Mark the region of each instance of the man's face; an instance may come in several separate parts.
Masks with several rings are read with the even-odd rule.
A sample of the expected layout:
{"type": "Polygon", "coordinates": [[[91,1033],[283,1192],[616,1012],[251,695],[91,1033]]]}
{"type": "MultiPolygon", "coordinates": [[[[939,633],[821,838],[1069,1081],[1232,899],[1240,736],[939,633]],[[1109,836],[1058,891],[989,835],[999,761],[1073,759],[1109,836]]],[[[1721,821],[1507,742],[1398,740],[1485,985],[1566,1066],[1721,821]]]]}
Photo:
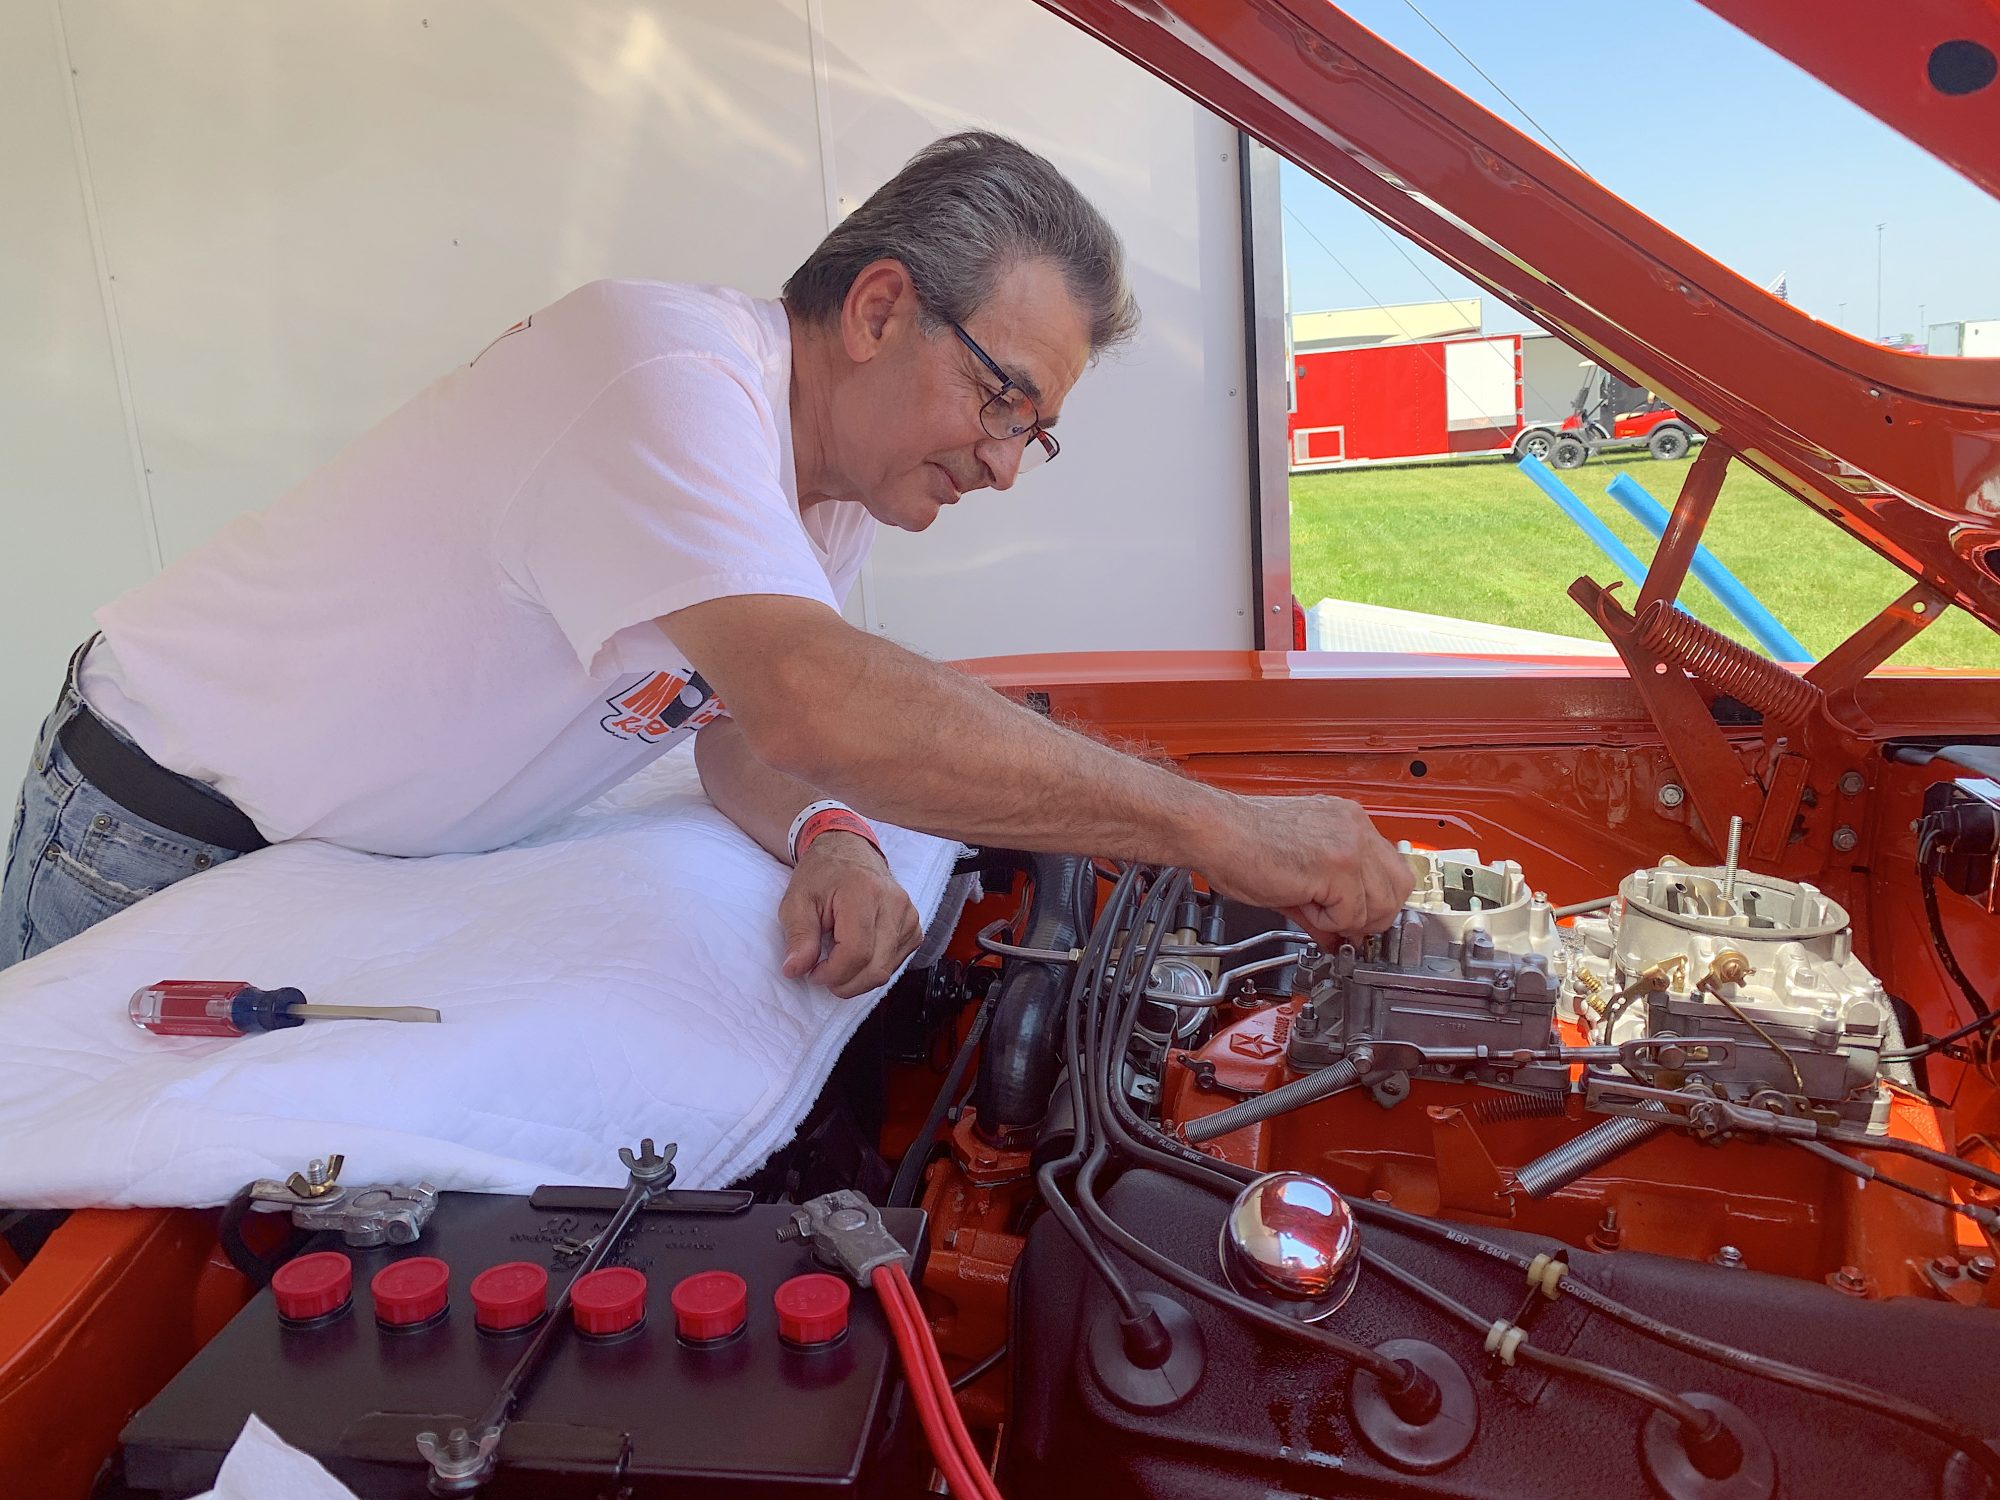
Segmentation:
{"type": "MultiPolygon", "coordinates": [[[[876,519],[908,531],[924,531],[941,508],[975,489],[1011,487],[1030,436],[996,440],[980,425],[981,406],[998,391],[1001,382],[946,325],[930,335],[921,328],[919,300],[899,266],[886,275],[858,277],[843,323],[849,354],[863,356],[836,396],[833,410],[840,468],[850,497],[863,503],[876,519]]],[[[1017,387],[1033,397],[1041,426],[1054,427],[1066,396],[1085,367],[1089,352],[1087,319],[1049,262],[1033,261],[1016,266],[962,326],[1017,387]]]]}

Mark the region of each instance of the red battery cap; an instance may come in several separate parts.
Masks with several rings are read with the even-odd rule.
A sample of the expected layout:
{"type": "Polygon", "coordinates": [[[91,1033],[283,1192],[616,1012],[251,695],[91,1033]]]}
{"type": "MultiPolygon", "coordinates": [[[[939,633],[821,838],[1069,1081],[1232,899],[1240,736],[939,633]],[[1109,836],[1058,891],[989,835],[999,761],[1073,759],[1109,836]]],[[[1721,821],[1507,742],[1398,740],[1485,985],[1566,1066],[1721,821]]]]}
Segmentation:
{"type": "Polygon", "coordinates": [[[839,1277],[824,1273],[809,1273],[792,1278],[781,1285],[773,1295],[773,1304],[778,1317],[780,1337],[789,1343],[806,1346],[825,1344],[836,1340],[846,1332],[849,1319],[850,1294],[848,1284],[839,1277]]]}
{"type": "Polygon", "coordinates": [[[597,1336],[609,1336],[630,1330],[644,1320],[647,1280],[642,1272],[628,1267],[610,1267],[594,1271],[576,1281],[571,1292],[571,1307],[574,1323],[579,1332],[597,1336]]]}
{"type": "Polygon", "coordinates": [[[341,1252],[327,1251],[303,1255],[288,1262],[277,1270],[270,1282],[280,1317],[292,1322],[308,1321],[331,1314],[347,1304],[351,1296],[353,1277],[351,1260],[341,1252]]]}
{"type": "Polygon", "coordinates": [[[547,1308],[548,1273],[541,1267],[530,1262],[518,1261],[496,1265],[476,1275],[469,1286],[474,1305],[476,1326],[489,1332],[505,1332],[524,1327],[537,1321],[547,1308]]]}
{"type": "Polygon", "coordinates": [[[449,1269],[444,1261],[431,1257],[417,1256],[396,1261],[375,1274],[370,1287],[377,1321],[387,1327],[406,1328],[425,1323],[446,1310],[449,1293],[449,1269]]]}
{"type": "Polygon", "coordinates": [[[676,1318],[677,1332],[682,1339],[697,1343],[718,1341],[733,1335],[744,1326],[747,1316],[747,1286],[742,1278],[733,1273],[718,1270],[699,1273],[683,1279],[673,1288],[670,1299],[676,1318]]]}

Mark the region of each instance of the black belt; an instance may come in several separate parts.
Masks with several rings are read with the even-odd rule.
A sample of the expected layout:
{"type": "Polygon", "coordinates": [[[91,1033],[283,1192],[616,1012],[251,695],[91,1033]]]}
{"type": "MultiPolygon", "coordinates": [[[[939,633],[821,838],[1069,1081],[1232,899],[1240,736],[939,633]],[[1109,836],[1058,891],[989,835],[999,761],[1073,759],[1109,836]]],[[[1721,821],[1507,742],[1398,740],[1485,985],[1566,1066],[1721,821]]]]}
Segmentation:
{"type": "Polygon", "coordinates": [[[119,738],[84,705],[58,732],[58,742],[85,779],[125,810],[177,834],[242,854],[269,846],[250,819],[221,795],[158,765],[143,752],[119,738]]]}

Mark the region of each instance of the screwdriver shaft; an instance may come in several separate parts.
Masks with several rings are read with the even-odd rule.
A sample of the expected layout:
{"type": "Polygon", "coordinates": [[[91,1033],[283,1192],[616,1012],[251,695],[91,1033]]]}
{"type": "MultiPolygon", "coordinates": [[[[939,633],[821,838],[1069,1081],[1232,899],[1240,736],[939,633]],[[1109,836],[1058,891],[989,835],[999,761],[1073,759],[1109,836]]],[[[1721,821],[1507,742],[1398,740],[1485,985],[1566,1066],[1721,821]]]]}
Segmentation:
{"type": "Polygon", "coordinates": [[[355,1006],[328,1004],[301,1003],[290,1007],[286,1013],[310,1019],[374,1019],[407,1022],[441,1022],[440,1012],[436,1009],[416,1006],[355,1006]]]}

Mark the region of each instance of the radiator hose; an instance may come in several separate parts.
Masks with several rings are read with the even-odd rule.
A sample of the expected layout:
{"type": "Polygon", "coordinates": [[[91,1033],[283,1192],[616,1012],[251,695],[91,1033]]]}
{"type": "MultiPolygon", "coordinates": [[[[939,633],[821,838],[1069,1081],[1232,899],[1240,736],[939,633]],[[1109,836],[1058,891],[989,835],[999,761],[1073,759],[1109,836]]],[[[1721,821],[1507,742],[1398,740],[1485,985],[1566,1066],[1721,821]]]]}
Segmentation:
{"type": "MultiPolygon", "coordinates": [[[[1070,966],[1025,959],[1008,959],[981,1053],[973,1097],[978,1135],[992,1144],[1013,1145],[1042,1121],[1057,1083],[1062,1017],[1072,973],[1070,966]]],[[[1091,861],[1075,856],[1035,854],[1029,860],[1031,883],[1027,929],[1020,946],[1061,951],[1077,949],[1095,903],[1095,873],[1091,861]]]]}

